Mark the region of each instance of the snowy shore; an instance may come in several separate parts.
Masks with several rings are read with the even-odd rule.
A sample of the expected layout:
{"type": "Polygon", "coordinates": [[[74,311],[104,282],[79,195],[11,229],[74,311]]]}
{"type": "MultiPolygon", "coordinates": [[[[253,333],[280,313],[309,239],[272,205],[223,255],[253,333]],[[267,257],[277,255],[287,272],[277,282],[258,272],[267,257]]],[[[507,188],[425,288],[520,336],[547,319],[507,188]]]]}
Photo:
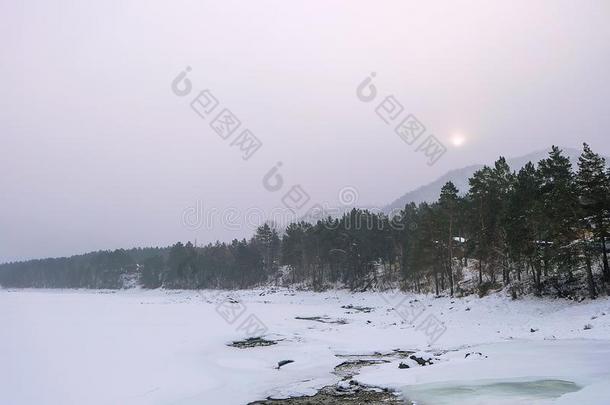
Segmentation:
{"type": "Polygon", "coordinates": [[[610,395],[610,299],[604,298],[579,303],[561,299],[524,298],[514,301],[502,295],[456,298],[384,293],[351,293],[343,290],[318,293],[280,289],[265,289],[233,292],[141,290],[115,291],[55,290],[0,290],[0,404],[199,404],[206,403],[245,404],[257,400],[314,394],[321,388],[341,381],[333,371],[347,356],[408,351],[431,359],[433,364],[420,366],[410,359],[393,359],[364,368],[352,378],[360,384],[390,388],[419,404],[467,403],[472,404],[564,404],[573,403],[606,404],[610,395]],[[240,349],[227,345],[250,336],[247,322],[256,321],[265,338],[278,342],[269,346],[240,349]],[[443,332],[433,343],[420,321],[430,315],[443,324],[443,332]],[[229,296],[239,310],[232,313],[222,310],[229,296]],[[295,361],[277,370],[279,360],[295,361]],[[399,298],[404,313],[396,307],[399,298]]]}

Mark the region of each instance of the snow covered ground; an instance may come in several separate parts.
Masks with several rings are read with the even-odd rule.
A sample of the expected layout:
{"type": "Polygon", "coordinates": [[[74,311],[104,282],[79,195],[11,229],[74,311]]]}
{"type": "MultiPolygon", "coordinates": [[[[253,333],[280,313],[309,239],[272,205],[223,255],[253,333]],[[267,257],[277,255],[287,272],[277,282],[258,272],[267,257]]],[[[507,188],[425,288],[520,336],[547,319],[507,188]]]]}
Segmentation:
{"type": "Polygon", "coordinates": [[[482,298],[470,297],[459,299],[384,293],[350,293],[346,291],[319,293],[269,289],[237,292],[138,290],[120,291],[0,290],[0,404],[242,404],[270,397],[310,394],[341,379],[331,371],[346,359],[337,355],[387,353],[396,349],[420,352],[416,355],[432,359],[433,365],[420,366],[408,357],[366,367],[354,379],[361,383],[392,388],[419,404],[610,404],[610,299],[580,302],[561,300],[525,298],[517,301],[498,295],[482,298]],[[279,343],[271,346],[240,349],[226,344],[260,333],[279,343]],[[279,369],[275,368],[280,360],[295,360],[279,369]],[[237,304],[227,304],[230,295],[237,304]],[[398,368],[401,362],[410,368],[398,368]]]}

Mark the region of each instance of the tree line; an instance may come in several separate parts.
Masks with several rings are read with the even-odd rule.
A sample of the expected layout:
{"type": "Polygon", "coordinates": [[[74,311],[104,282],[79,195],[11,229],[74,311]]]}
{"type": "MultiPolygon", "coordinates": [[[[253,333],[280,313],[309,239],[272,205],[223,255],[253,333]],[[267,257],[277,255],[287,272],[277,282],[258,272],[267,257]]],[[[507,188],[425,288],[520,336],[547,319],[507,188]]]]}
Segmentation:
{"type": "Polygon", "coordinates": [[[451,181],[443,185],[436,203],[407,204],[396,216],[354,208],[339,218],[326,217],[313,223],[304,221],[292,223],[281,231],[268,224],[259,227],[252,238],[200,246],[179,242],[169,248],[102,252],[62,259],[49,259],[0,265],[0,285],[19,287],[59,287],[118,288],[126,274],[136,274],[144,288],[246,288],[269,283],[301,285],[318,289],[339,285],[361,290],[399,284],[405,290],[462,293],[465,282],[480,289],[507,286],[528,287],[540,295],[547,283],[571,283],[583,281],[591,298],[607,290],[610,279],[608,256],[610,224],[610,171],[604,159],[584,143],[582,153],[575,168],[558,147],[553,146],[545,159],[513,171],[503,157],[475,172],[469,180],[469,190],[458,190],[451,181]]]}
{"type": "Polygon", "coordinates": [[[37,288],[81,288],[104,289],[118,289],[123,287],[128,278],[138,278],[142,267],[139,263],[145,263],[152,258],[160,257],[169,249],[155,248],[137,248],[128,250],[120,249],[112,251],[101,251],[67,257],[42,259],[3,264],[0,265],[0,286],[6,287],[37,288]]]}

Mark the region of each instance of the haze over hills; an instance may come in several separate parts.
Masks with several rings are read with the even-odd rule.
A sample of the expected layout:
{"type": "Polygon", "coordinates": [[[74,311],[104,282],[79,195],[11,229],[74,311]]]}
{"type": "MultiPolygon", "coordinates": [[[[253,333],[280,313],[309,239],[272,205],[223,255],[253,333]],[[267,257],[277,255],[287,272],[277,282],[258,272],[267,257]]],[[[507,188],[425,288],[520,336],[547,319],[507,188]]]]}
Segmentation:
{"type": "MultiPolygon", "coordinates": [[[[355,208],[365,209],[375,213],[382,212],[386,214],[395,215],[409,203],[433,202],[438,200],[442,186],[449,181],[453,182],[461,194],[465,194],[469,188],[468,179],[478,170],[484,167],[482,163],[451,170],[434,181],[407,192],[386,206],[364,205],[360,204],[354,205],[342,205],[332,206],[329,210],[315,211],[309,212],[298,220],[312,223],[327,217],[339,218],[345,213],[355,208]]],[[[535,164],[548,156],[548,150],[540,150],[525,155],[507,159],[507,162],[513,171],[517,171],[530,161],[535,164]]],[[[561,147],[563,154],[569,158],[575,170],[581,150],[574,148],[561,147]]],[[[288,223],[276,223],[271,220],[267,222],[275,227],[282,234],[285,230],[288,223]]],[[[140,259],[138,249],[126,249],[133,252],[140,259]]],[[[606,160],[610,162],[610,157],[604,156],[606,160]]],[[[493,167],[493,161],[486,164],[493,167]]],[[[91,250],[90,254],[99,252],[91,250]]],[[[145,253],[144,258],[149,257],[145,253]]],[[[29,262],[27,260],[17,262],[29,262]]]]}
{"type": "MultiPolygon", "coordinates": [[[[424,202],[434,202],[438,200],[441,188],[445,184],[450,180],[457,187],[461,194],[465,194],[469,188],[468,180],[476,171],[483,168],[485,164],[475,164],[451,170],[434,181],[407,192],[392,202],[384,206],[366,205],[361,204],[355,205],[340,205],[328,211],[316,211],[315,214],[309,213],[299,219],[308,222],[314,222],[318,220],[329,216],[337,218],[354,208],[367,209],[374,212],[382,212],[386,214],[395,214],[404,209],[405,205],[412,202],[416,204],[424,202]]],[[[545,149],[529,153],[529,154],[511,158],[507,158],[507,162],[513,171],[518,171],[529,162],[533,162],[536,166],[539,161],[548,157],[549,149],[545,149]]],[[[566,147],[560,147],[564,155],[569,158],[575,171],[582,151],[576,148],[566,147]]],[[[485,163],[488,166],[493,166],[494,162],[485,163]]],[[[604,156],[607,161],[610,161],[610,157],[604,156]]]]}
{"type": "MultiPolygon", "coordinates": [[[[474,172],[484,167],[484,164],[476,164],[457,169],[451,170],[436,180],[406,193],[381,209],[384,213],[388,213],[402,209],[410,202],[418,204],[422,202],[435,202],[439,197],[440,191],[443,185],[449,181],[453,182],[458,189],[463,194],[467,192],[469,187],[468,180],[474,172]]],[[[507,162],[513,171],[517,171],[529,162],[536,164],[541,160],[548,156],[548,150],[540,150],[526,155],[513,158],[507,158],[507,162]]],[[[575,169],[582,150],[574,148],[562,148],[563,152],[570,160],[575,169]]],[[[494,165],[491,161],[488,166],[494,165]]]]}

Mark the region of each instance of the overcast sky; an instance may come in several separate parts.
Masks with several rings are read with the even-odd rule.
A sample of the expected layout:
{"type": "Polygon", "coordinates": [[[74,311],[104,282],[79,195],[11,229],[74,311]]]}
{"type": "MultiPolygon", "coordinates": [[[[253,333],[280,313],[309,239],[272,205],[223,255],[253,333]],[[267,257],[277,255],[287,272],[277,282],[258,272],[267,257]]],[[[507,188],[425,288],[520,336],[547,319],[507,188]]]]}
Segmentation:
{"type": "Polygon", "coordinates": [[[577,147],[585,140],[599,153],[610,154],[610,1],[496,1],[396,2],[311,0],[303,1],[105,1],[0,1],[0,156],[0,261],[65,255],[122,247],[168,245],[178,240],[214,241],[249,235],[252,229],[218,226],[184,226],[184,214],[200,200],[204,211],[234,208],[243,214],[252,206],[269,213],[293,185],[299,184],[312,198],[303,210],[315,202],[337,203],[337,192],[348,185],[358,190],[358,204],[384,204],[456,167],[493,161],[498,155],[517,156],[555,144],[577,147]],[[425,155],[403,141],[375,112],[376,104],[391,94],[405,107],[403,115],[414,114],[448,149],[436,164],[429,166],[425,155]],[[200,118],[189,104],[203,89],[209,89],[222,107],[230,109],[238,118],[264,145],[248,160],[243,160],[239,149],[210,129],[212,117],[200,118]],[[367,104],[356,97],[356,88],[372,71],[378,97],[367,104]],[[192,92],[183,98],[172,93],[171,82],[189,65],[192,92]],[[284,188],[274,193],[263,187],[262,178],[279,161],[284,188]],[[453,144],[459,134],[465,142],[459,147],[453,144]]]}

